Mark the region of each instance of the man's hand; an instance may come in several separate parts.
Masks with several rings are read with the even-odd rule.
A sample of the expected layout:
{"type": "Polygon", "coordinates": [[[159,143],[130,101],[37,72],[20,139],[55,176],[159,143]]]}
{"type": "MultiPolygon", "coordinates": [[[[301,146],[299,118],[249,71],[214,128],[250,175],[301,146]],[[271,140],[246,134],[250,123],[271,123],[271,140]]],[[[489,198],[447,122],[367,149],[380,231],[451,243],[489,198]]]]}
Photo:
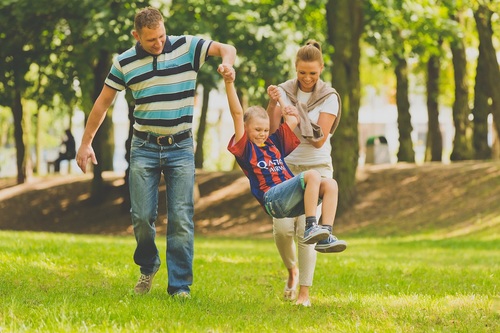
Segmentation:
{"type": "Polygon", "coordinates": [[[230,83],[235,81],[235,78],[236,74],[234,68],[230,65],[225,64],[221,64],[220,66],[219,64],[217,71],[222,75],[225,82],[230,83]]]}
{"type": "Polygon", "coordinates": [[[91,145],[81,145],[76,156],[76,160],[77,164],[81,170],[85,173],[86,173],[86,171],[89,159],[91,160],[94,165],[97,165],[97,160],[93,149],[91,145]]]}

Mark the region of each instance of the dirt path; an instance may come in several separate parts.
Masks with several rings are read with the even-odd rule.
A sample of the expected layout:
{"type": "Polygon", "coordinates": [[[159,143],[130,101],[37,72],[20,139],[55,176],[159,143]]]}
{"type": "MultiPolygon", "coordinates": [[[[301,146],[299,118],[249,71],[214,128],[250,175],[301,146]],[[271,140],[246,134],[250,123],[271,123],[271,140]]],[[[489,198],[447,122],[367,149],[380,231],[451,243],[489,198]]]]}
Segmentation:
{"type": "MultiPolygon", "coordinates": [[[[448,165],[438,164],[428,164],[421,166],[406,164],[366,167],[359,170],[357,187],[358,199],[353,208],[335,220],[335,230],[337,234],[379,235],[383,236],[411,234],[428,230],[442,229],[452,235],[492,231],[499,232],[500,209],[500,162],[479,162],[471,161],[448,165]]],[[[36,179],[26,184],[0,189],[0,229],[105,234],[131,234],[129,211],[126,201],[123,174],[105,173],[105,199],[97,204],[91,204],[90,197],[91,175],[50,176],[36,179]]],[[[241,171],[227,172],[200,172],[196,175],[200,196],[195,205],[195,222],[197,234],[206,236],[255,237],[272,237],[271,219],[264,212],[250,193],[248,182],[241,171]]],[[[165,192],[163,186],[160,190],[159,218],[157,222],[158,233],[164,233],[166,225],[165,208],[165,192]]]]}

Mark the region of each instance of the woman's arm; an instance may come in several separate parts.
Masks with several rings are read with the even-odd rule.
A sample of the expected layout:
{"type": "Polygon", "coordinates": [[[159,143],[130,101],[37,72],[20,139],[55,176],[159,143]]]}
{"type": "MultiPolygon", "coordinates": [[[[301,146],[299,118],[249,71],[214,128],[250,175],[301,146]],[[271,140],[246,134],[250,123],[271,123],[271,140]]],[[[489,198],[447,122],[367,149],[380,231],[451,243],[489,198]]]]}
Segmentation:
{"type": "Polygon", "coordinates": [[[321,128],[323,133],[324,133],[323,137],[319,140],[315,141],[308,139],[309,143],[316,148],[321,148],[324,144],[328,138],[329,136],[330,131],[337,116],[332,114],[321,112],[317,123],[321,128]]]}

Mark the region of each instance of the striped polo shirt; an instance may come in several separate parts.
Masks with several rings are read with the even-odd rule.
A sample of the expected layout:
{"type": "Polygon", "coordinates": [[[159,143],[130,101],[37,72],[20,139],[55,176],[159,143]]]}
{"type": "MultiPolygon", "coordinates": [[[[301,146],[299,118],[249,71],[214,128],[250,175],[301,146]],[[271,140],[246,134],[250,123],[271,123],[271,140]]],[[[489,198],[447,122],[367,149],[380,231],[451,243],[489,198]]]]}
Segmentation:
{"type": "Polygon", "coordinates": [[[263,146],[259,146],[249,140],[246,133],[243,136],[238,142],[234,142],[234,134],[226,148],[235,156],[237,162],[249,180],[252,193],[262,206],[264,206],[263,196],[272,187],[294,177],[294,176],[284,161],[284,158],[294,150],[299,145],[300,141],[287,124],[283,123],[276,132],[270,135],[263,146]]]}
{"type": "Polygon", "coordinates": [[[208,57],[208,50],[212,41],[189,35],[167,37],[163,51],[160,55],[154,56],[143,50],[139,43],[133,47],[114,58],[112,67],[105,81],[106,85],[118,91],[129,88],[135,100],[134,116],[135,120],[134,126],[136,130],[163,135],[175,134],[192,128],[197,74],[200,68],[205,62],[208,57]]]}

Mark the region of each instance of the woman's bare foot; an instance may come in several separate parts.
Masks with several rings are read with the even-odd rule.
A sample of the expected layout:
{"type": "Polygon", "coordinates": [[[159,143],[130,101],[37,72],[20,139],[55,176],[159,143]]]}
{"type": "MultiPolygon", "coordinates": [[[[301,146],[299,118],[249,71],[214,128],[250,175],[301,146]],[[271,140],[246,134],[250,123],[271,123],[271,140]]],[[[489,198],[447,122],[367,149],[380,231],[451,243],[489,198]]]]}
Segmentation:
{"type": "Polygon", "coordinates": [[[298,305],[311,306],[311,304],[309,298],[309,287],[307,286],[303,286],[301,285],[299,289],[299,291],[296,303],[298,305]]]}
{"type": "Polygon", "coordinates": [[[285,300],[295,300],[297,296],[297,287],[299,276],[299,272],[296,266],[288,270],[289,274],[287,282],[285,286],[284,297],[285,300]]]}
{"type": "Polygon", "coordinates": [[[288,275],[287,287],[290,289],[295,289],[298,284],[299,275],[299,271],[297,267],[296,266],[292,267],[294,268],[288,269],[289,277],[288,275]]]}

